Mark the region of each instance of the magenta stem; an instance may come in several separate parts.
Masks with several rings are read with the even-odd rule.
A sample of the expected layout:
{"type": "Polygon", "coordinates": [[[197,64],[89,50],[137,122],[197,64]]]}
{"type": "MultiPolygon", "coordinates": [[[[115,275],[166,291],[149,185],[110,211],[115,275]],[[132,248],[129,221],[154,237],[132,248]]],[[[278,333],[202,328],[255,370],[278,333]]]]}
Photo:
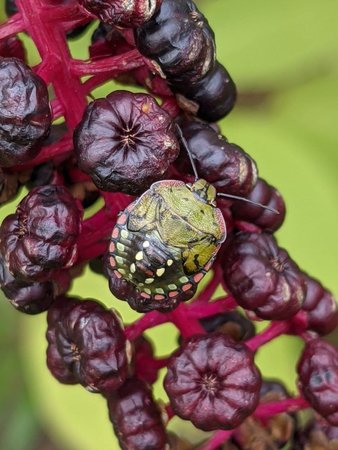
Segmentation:
{"type": "Polygon", "coordinates": [[[62,27],[59,22],[53,22],[52,24],[45,20],[45,15],[42,9],[46,6],[42,0],[17,0],[17,5],[21,13],[25,27],[33,39],[43,61],[46,59],[50,63],[49,72],[45,68],[44,73],[46,82],[52,82],[55,94],[63,107],[65,115],[65,119],[70,130],[73,130],[76,125],[80,122],[84,110],[87,105],[81,82],[72,72],[70,66],[71,56],[62,27]]]}
{"type": "Polygon", "coordinates": [[[201,334],[205,334],[206,332],[200,323],[197,319],[190,316],[188,306],[183,303],[181,303],[175,310],[169,313],[170,319],[173,322],[180,332],[180,333],[184,338],[188,338],[194,335],[201,334]]]}
{"type": "Polygon", "coordinates": [[[156,311],[151,311],[151,312],[144,314],[142,317],[126,327],[124,332],[129,340],[133,340],[140,336],[145,331],[150,328],[152,328],[167,322],[169,321],[168,315],[160,313],[156,311]]]}
{"type": "Polygon", "coordinates": [[[251,223],[244,221],[239,220],[235,220],[234,223],[235,227],[242,231],[246,232],[255,233],[261,233],[262,231],[263,230],[259,227],[251,223]]]}
{"type": "Polygon", "coordinates": [[[225,431],[218,431],[209,439],[207,443],[206,443],[197,449],[198,450],[215,450],[217,449],[224,443],[234,434],[235,430],[229,430],[225,431]]]}
{"type": "Polygon", "coordinates": [[[238,306],[235,300],[232,296],[225,296],[219,298],[215,300],[210,303],[201,302],[198,300],[193,302],[189,307],[189,318],[199,319],[232,310],[238,306]]]}
{"type": "Polygon", "coordinates": [[[254,412],[254,416],[259,419],[263,421],[268,419],[272,416],[282,413],[290,413],[298,411],[303,409],[310,408],[309,403],[302,397],[301,396],[297,397],[284,399],[276,402],[261,403],[254,412]]]}
{"type": "Polygon", "coordinates": [[[16,13],[16,14],[9,18],[5,23],[0,26],[0,40],[13,35],[17,33],[21,32],[25,30],[24,22],[23,22],[21,13],[16,13]]]}
{"type": "Polygon", "coordinates": [[[144,59],[136,49],[134,49],[121,55],[114,56],[90,62],[85,62],[77,60],[73,60],[71,63],[71,69],[73,74],[79,76],[89,75],[108,74],[112,77],[116,76],[121,73],[129,71],[144,65],[144,59]]]}
{"type": "Polygon", "coordinates": [[[267,328],[267,329],[260,333],[255,336],[246,342],[246,344],[251,350],[255,352],[258,348],[269,342],[279,336],[286,333],[290,330],[291,326],[289,321],[277,321],[271,323],[267,328]]]}

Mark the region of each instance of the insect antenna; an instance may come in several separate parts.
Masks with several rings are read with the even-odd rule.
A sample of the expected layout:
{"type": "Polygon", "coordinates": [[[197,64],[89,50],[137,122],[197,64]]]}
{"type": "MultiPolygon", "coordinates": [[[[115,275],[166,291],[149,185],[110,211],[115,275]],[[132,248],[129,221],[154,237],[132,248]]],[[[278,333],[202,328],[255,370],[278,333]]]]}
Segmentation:
{"type": "Polygon", "coordinates": [[[192,168],[194,173],[195,179],[196,182],[199,178],[194,160],[192,154],[190,150],[187,142],[179,125],[176,122],[176,127],[181,141],[189,157],[192,168]]]}
{"type": "Polygon", "coordinates": [[[272,212],[279,215],[280,213],[279,211],[275,209],[262,204],[251,200],[244,197],[234,195],[230,194],[221,193],[217,193],[216,195],[232,199],[243,201],[262,208],[272,212]]]}

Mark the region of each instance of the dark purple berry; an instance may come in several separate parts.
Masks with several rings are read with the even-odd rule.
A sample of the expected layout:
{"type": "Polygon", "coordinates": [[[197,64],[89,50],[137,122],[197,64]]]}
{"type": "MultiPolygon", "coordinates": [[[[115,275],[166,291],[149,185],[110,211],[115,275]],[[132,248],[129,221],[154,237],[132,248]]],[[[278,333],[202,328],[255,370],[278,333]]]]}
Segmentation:
{"type": "Polygon", "coordinates": [[[51,123],[51,113],[49,104],[47,87],[43,80],[39,77],[27,66],[20,60],[16,58],[0,58],[0,167],[8,167],[25,162],[36,155],[39,149],[38,145],[48,134],[51,123]]]}
{"type": "Polygon", "coordinates": [[[226,335],[217,333],[212,335],[195,336],[185,341],[179,350],[173,355],[168,364],[168,371],[164,381],[164,386],[169,398],[174,412],[180,417],[191,421],[196,427],[206,431],[235,428],[248,416],[254,411],[258,403],[261,380],[260,374],[254,363],[253,354],[245,345],[234,341],[226,335]]]}
{"type": "Polygon", "coordinates": [[[217,332],[223,333],[229,336],[236,341],[245,341],[255,336],[255,329],[254,324],[250,321],[243,315],[236,311],[231,311],[200,319],[201,324],[208,333],[217,332]]]}
{"type": "Polygon", "coordinates": [[[236,86],[230,75],[224,67],[217,60],[215,66],[201,79],[185,88],[183,87],[178,87],[177,91],[189,99],[197,103],[199,107],[197,115],[204,120],[211,122],[218,121],[231,112],[235,104],[237,97],[237,93],[236,86]]]}
{"type": "Polygon", "coordinates": [[[8,58],[11,57],[17,58],[23,61],[27,60],[26,59],[26,51],[23,44],[21,40],[14,35],[0,40],[0,56],[8,58]]]}
{"type": "Polygon", "coordinates": [[[135,378],[131,378],[121,387],[115,392],[108,396],[108,406],[110,419],[113,424],[114,430],[122,450],[169,450],[168,442],[159,406],[155,402],[150,387],[142,381],[135,378]]]}
{"type": "MultiPolygon", "coordinates": [[[[296,414],[282,413],[273,416],[265,422],[265,428],[268,433],[269,438],[274,447],[272,448],[281,448],[291,441],[298,424],[296,414]]],[[[260,403],[275,402],[286,399],[290,396],[285,386],[278,380],[263,380],[260,395],[260,403]]]]}
{"type": "Polygon", "coordinates": [[[48,309],[54,300],[55,287],[51,281],[47,281],[42,283],[36,282],[31,283],[15,279],[10,273],[5,266],[2,258],[0,258],[0,283],[1,289],[14,308],[26,314],[38,314],[48,309]]]}
{"type": "Polygon", "coordinates": [[[10,200],[15,196],[17,192],[19,187],[19,183],[18,174],[14,173],[10,173],[0,168],[0,204],[6,203],[6,202],[10,200]]]}
{"type": "Polygon", "coordinates": [[[152,344],[150,340],[143,336],[140,336],[133,342],[134,346],[134,369],[136,377],[146,383],[153,384],[157,379],[158,371],[153,369],[155,368],[149,363],[154,357],[154,349],[152,344]]]}
{"type": "Polygon", "coordinates": [[[254,233],[240,233],[235,235],[223,255],[223,263],[224,279],[228,289],[235,298],[239,305],[246,309],[254,311],[258,317],[270,320],[282,320],[290,318],[301,309],[305,295],[305,289],[303,276],[297,265],[290,258],[287,252],[283,249],[279,248],[275,239],[272,235],[265,233],[260,234],[254,233]]]}
{"type": "Polygon", "coordinates": [[[174,133],[174,128],[170,116],[162,109],[158,105],[152,96],[145,94],[135,94],[125,91],[115,91],[105,99],[97,99],[89,105],[82,120],[75,133],[74,144],[79,166],[82,170],[90,175],[98,188],[107,191],[120,191],[130,194],[136,194],[148,189],[151,184],[163,177],[168,167],[177,157],[179,150],[179,145],[174,133]]]}
{"type": "Polygon", "coordinates": [[[277,210],[280,214],[277,214],[261,207],[250,204],[243,201],[235,201],[231,207],[234,219],[242,220],[252,223],[269,232],[274,232],[281,226],[285,218],[286,210],[284,200],[278,191],[272,186],[262,179],[258,178],[257,182],[251,192],[246,197],[252,201],[256,202],[273,209],[277,210]]]}
{"type": "Polygon", "coordinates": [[[128,342],[125,338],[120,319],[112,310],[108,310],[95,300],[78,300],[74,298],[59,297],[49,310],[47,318],[48,322],[47,338],[48,342],[47,357],[47,364],[52,374],[62,383],[70,384],[81,383],[88,391],[106,393],[119,388],[124,382],[128,374],[129,352],[128,342]]]}
{"type": "Polygon", "coordinates": [[[299,430],[296,434],[296,445],[295,450],[336,450],[338,447],[338,427],[332,426],[328,424],[325,420],[318,418],[309,421],[304,428],[299,430]]]}
{"type": "Polygon", "coordinates": [[[42,186],[34,189],[21,201],[15,213],[6,217],[0,228],[0,251],[8,269],[15,278],[31,281],[44,281],[50,278],[53,274],[63,269],[71,267],[77,259],[77,239],[80,231],[81,213],[76,202],[64,186],[42,186]]]}
{"type": "Polygon", "coordinates": [[[131,0],[127,1],[115,0],[79,0],[80,3],[90,12],[98,17],[104,23],[131,28],[136,28],[151,18],[161,3],[161,0],[131,0]]]}
{"type": "Polygon", "coordinates": [[[199,80],[215,65],[215,49],[214,34],[205,18],[197,8],[194,2],[190,0],[163,0],[161,7],[152,18],[136,30],[136,45],[142,54],[156,61],[160,66],[174,90],[180,85],[193,83],[199,80]]]}
{"type": "Polygon", "coordinates": [[[298,381],[299,387],[304,396],[315,410],[329,422],[332,426],[338,426],[338,352],[337,348],[327,342],[317,339],[307,342],[298,365],[297,369],[299,377],[298,381]]]}
{"type": "Polygon", "coordinates": [[[306,314],[307,324],[309,329],[321,335],[326,335],[333,331],[338,326],[338,321],[337,304],[331,292],[324,288],[322,284],[319,281],[304,274],[306,293],[302,309],[306,314]]]}
{"type": "MultiPolygon", "coordinates": [[[[237,145],[229,143],[225,137],[220,135],[208,124],[201,121],[186,119],[180,119],[178,122],[189,147],[195,163],[198,175],[214,185],[218,192],[239,195],[246,195],[251,191],[257,180],[257,168],[255,163],[249,155],[237,145]]],[[[182,149],[179,158],[175,161],[175,165],[181,173],[192,173],[192,168],[186,150],[182,149]]]]}

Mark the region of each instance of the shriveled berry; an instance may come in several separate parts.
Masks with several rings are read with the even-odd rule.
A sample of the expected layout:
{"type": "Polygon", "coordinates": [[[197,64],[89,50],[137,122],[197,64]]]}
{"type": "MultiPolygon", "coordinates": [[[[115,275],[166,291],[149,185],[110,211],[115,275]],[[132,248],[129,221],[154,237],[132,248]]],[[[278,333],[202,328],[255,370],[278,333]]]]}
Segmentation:
{"type": "Polygon", "coordinates": [[[322,284],[317,280],[305,274],[304,274],[306,293],[302,309],[306,314],[307,324],[309,329],[316,332],[321,335],[326,335],[333,331],[338,326],[338,321],[337,304],[331,292],[324,288],[322,284]]]}
{"type": "Polygon", "coordinates": [[[10,36],[8,37],[0,40],[0,56],[3,57],[12,57],[17,58],[23,61],[25,61],[26,57],[26,51],[21,40],[15,36],[10,36]]]}
{"type": "Polygon", "coordinates": [[[28,281],[44,281],[50,278],[55,272],[72,266],[77,259],[77,239],[80,231],[81,213],[76,202],[64,186],[42,186],[34,189],[21,201],[15,213],[6,217],[0,228],[0,251],[9,270],[14,277],[28,281]]]}
{"type": "Polygon", "coordinates": [[[0,168],[0,204],[2,204],[12,199],[16,194],[18,190],[19,184],[18,175],[13,173],[6,172],[6,171],[0,168]]]}
{"type": "Polygon", "coordinates": [[[178,87],[176,91],[182,94],[189,99],[197,103],[199,107],[197,115],[204,120],[211,122],[214,122],[221,119],[231,112],[235,104],[237,97],[237,93],[236,86],[230,75],[224,67],[223,65],[216,61],[215,66],[202,78],[194,83],[192,83],[186,87],[178,87]]]}
{"type": "Polygon", "coordinates": [[[298,363],[297,369],[299,377],[298,382],[299,387],[304,396],[315,410],[329,422],[332,426],[338,426],[338,352],[337,348],[327,342],[318,339],[314,339],[306,343],[301,357],[298,363]]]}
{"type": "Polygon", "coordinates": [[[224,279],[228,289],[236,299],[239,305],[246,309],[255,311],[258,317],[271,320],[282,320],[290,318],[301,309],[305,295],[304,279],[299,268],[284,249],[279,248],[275,239],[272,235],[265,233],[240,233],[235,235],[223,255],[223,263],[224,279]]]}
{"type": "Polygon", "coordinates": [[[152,344],[150,340],[143,336],[140,336],[133,342],[134,346],[134,361],[135,369],[134,369],[136,377],[146,383],[152,384],[156,381],[157,377],[157,372],[154,368],[149,362],[154,358],[154,349],[152,344]]]}
{"type": "Polygon", "coordinates": [[[334,450],[338,448],[338,427],[332,426],[328,424],[325,420],[321,420],[318,418],[310,420],[306,425],[305,428],[298,431],[296,435],[296,444],[297,448],[294,450],[334,450]]]}
{"type": "Polygon", "coordinates": [[[120,387],[127,377],[129,357],[128,352],[128,341],[126,341],[119,317],[112,310],[108,310],[98,302],[90,299],[82,300],[60,296],[49,309],[47,318],[48,322],[47,338],[48,342],[47,357],[47,364],[51,372],[59,382],[69,384],[81,383],[88,391],[105,393],[120,387]]]}
{"type": "MultiPolygon", "coordinates": [[[[281,448],[291,441],[297,427],[297,419],[295,414],[281,413],[280,414],[274,415],[266,421],[265,428],[272,444],[277,448],[281,448]]],[[[260,393],[260,403],[275,402],[286,399],[290,396],[285,386],[280,381],[263,379],[263,381],[260,393]]]]}
{"type": "Polygon", "coordinates": [[[215,49],[214,34],[206,19],[192,0],[163,0],[161,7],[152,18],[136,30],[136,45],[142,54],[156,61],[160,65],[174,91],[180,84],[193,83],[199,80],[215,65],[215,49]]]}
{"type": "Polygon", "coordinates": [[[243,220],[254,224],[266,231],[274,232],[281,226],[285,218],[286,210],[284,201],[280,193],[272,186],[268,184],[265,180],[258,178],[257,182],[250,193],[246,197],[252,201],[256,202],[273,209],[277,210],[280,214],[277,214],[269,210],[241,201],[235,201],[231,208],[235,219],[243,220]]]}
{"type": "Polygon", "coordinates": [[[255,335],[255,328],[252,322],[248,320],[245,316],[236,311],[231,311],[200,319],[200,321],[204,329],[209,333],[217,331],[228,335],[236,341],[244,341],[251,338],[255,335]]]}
{"type": "Polygon", "coordinates": [[[161,0],[130,0],[126,1],[116,0],[79,0],[79,3],[83,5],[87,10],[98,17],[102,22],[114,25],[131,28],[136,28],[151,18],[161,3],[161,0]]]}
{"type": "Polygon", "coordinates": [[[7,269],[2,258],[0,258],[0,285],[1,289],[14,308],[27,314],[37,314],[47,310],[54,300],[54,285],[50,280],[42,283],[36,282],[31,283],[15,279],[7,269]]]}
{"type": "Polygon", "coordinates": [[[74,145],[79,165],[82,170],[90,175],[98,188],[107,191],[120,191],[130,194],[135,194],[145,191],[153,182],[162,178],[168,167],[177,157],[179,150],[179,145],[174,133],[174,129],[170,116],[162,109],[158,105],[152,96],[145,94],[135,94],[125,91],[115,91],[103,99],[96,100],[89,105],[81,122],[75,131],[74,145]]]}
{"type": "Polygon", "coordinates": [[[169,434],[168,432],[169,445],[169,449],[172,450],[193,450],[194,446],[184,439],[182,439],[175,434],[170,432],[169,434]]]}
{"type": "Polygon", "coordinates": [[[115,392],[108,396],[108,406],[110,419],[113,424],[114,430],[122,450],[169,450],[169,446],[161,414],[161,410],[154,400],[150,387],[142,381],[135,378],[131,378],[126,381],[124,385],[115,392]]]}
{"type": "MultiPolygon", "coordinates": [[[[278,450],[279,447],[275,444],[272,437],[266,428],[262,426],[259,422],[252,417],[248,417],[239,427],[234,440],[240,449],[253,450],[278,450]]],[[[223,448],[219,450],[223,450],[223,448]]]]}
{"type": "Polygon", "coordinates": [[[168,364],[168,371],[164,381],[164,386],[169,398],[174,412],[180,417],[191,421],[196,427],[206,431],[235,428],[248,416],[253,412],[258,403],[261,380],[260,374],[254,363],[252,352],[243,344],[237,343],[227,336],[217,333],[212,335],[195,336],[185,341],[179,350],[173,355],[168,364]]]}
{"type": "Polygon", "coordinates": [[[24,162],[35,156],[39,149],[38,145],[48,134],[51,123],[51,113],[49,105],[47,86],[42,79],[20,60],[16,58],[0,58],[0,167],[7,167],[24,162]]]}
{"type": "MultiPolygon", "coordinates": [[[[220,135],[208,124],[201,121],[181,118],[178,122],[181,128],[183,135],[187,141],[189,148],[194,160],[198,175],[214,185],[218,192],[239,195],[246,195],[251,191],[257,180],[257,168],[255,163],[249,155],[245,151],[235,144],[230,144],[225,137],[220,135]]],[[[180,154],[179,158],[175,162],[175,166],[179,169],[181,173],[192,173],[192,168],[185,148],[180,154]]]]}
{"type": "Polygon", "coordinates": [[[133,46],[127,43],[127,42],[121,33],[115,28],[111,25],[101,22],[94,32],[91,39],[92,43],[89,49],[90,56],[93,58],[108,56],[118,55],[133,49],[133,46]]]}

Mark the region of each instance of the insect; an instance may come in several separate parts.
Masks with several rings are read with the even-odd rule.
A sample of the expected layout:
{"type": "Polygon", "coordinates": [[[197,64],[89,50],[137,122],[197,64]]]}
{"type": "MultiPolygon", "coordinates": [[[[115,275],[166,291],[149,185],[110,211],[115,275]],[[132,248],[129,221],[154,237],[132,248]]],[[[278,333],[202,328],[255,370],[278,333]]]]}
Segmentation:
{"type": "Polygon", "coordinates": [[[199,179],[185,140],[180,131],[181,139],[187,149],[195,174],[195,183],[189,184],[175,180],[165,180],[156,182],[135,201],[120,213],[116,224],[112,232],[109,247],[107,265],[110,289],[117,298],[127,300],[131,307],[141,313],[155,309],[163,312],[172,310],[182,301],[186,301],[193,297],[199,283],[210,268],[222,243],[226,237],[226,226],[221,211],[216,206],[216,189],[204,179],[199,179]]]}

